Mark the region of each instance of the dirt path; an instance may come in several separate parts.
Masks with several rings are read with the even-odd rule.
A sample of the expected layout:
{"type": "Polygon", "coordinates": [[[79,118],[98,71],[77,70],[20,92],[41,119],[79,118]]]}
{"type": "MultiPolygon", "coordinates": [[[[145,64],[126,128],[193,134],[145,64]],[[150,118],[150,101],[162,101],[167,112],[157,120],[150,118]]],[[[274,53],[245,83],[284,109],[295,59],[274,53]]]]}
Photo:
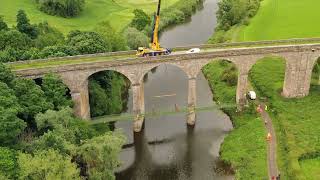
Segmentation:
{"type": "MultiPolygon", "coordinates": [[[[262,118],[265,124],[266,122],[266,125],[265,126],[267,130],[271,135],[271,139],[272,140],[268,141],[268,150],[267,154],[268,164],[268,169],[269,179],[273,179],[272,178],[276,179],[277,175],[279,174],[277,164],[276,155],[277,151],[277,147],[276,136],[275,131],[272,124],[272,121],[268,113],[264,110],[261,113],[262,118]]],[[[261,107],[265,107],[265,105],[261,104],[261,107]]]]}

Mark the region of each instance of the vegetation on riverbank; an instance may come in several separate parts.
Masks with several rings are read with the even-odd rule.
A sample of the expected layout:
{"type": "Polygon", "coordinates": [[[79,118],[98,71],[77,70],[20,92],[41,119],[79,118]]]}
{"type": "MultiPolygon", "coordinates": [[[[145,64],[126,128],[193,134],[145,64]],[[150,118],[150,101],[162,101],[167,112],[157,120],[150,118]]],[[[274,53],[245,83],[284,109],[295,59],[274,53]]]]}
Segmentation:
{"type": "Polygon", "coordinates": [[[104,179],[114,179],[113,171],[118,165],[118,156],[125,139],[123,135],[119,132],[111,132],[107,129],[104,130],[96,129],[87,122],[75,117],[71,108],[72,102],[67,88],[59,78],[55,75],[45,75],[42,80],[34,80],[15,77],[10,70],[0,63],[0,156],[0,178],[3,179],[104,179]]]}
{"type": "MultiPolygon", "coordinates": [[[[265,138],[266,132],[263,123],[256,113],[254,107],[249,107],[246,111],[239,113],[236,112],[236,108],[225,108],[222,110],[228,114],[234,126],[234,130],[225,138],[220,150],[221,159],[232,166],[236,173],[236,179],[266,179],[267,175],[267,165],[266,156],[267,150],[265,138]]],[[[207,65],[203,68],[203,72],[207,79],[212,90],[214,99],[217,103],[235,103],[236,89],[237,81],[234,82],[234,77],[237,80],[237,73],[234,65],[226,61],[216,61],[207,65]]]]}
{"type": "Polygon", "coordinates": [[[235,36],[239,30],[239,27],[241,27],[249,24],[251,18],[255,16],[259,9],[261,0],[223,0],[218,3],[219,8],[217,12],[217,20],[218,24],[215,30],[215,31],[214,35],[210,38],[208,42],[211,43],[217,43],[234,41],[235,36]]]}
{"type": "Polygon", "coordinates": [[[317,156],[312,156],[313,154],[317,154],[320,150],[319,131],[320,133],[320,110],[319,112],[320,101],[319,80],[319,72],[315,70],[313,77],[313,83],[310,90],[310,95],[306,97],[297,99],[286,99],[281,97],[281,93],[283,85],[285,68],[285,61],[279,58],[267,58],[262,61],[257,62],[252,69],[250,76],[253,85],[260,95],[261,96],[267,97],[271,111],[270,111],[276,128],[278,139],[278,159],[280,167],[280,171],[282,174],[281,178],[293,180],[291,179],[318,179],[315,177],[311,177],[314,171],[319,170],[319,166],[317,166],[317,156]],[[314,168],[309,169],[311,166],[314,168]]]}

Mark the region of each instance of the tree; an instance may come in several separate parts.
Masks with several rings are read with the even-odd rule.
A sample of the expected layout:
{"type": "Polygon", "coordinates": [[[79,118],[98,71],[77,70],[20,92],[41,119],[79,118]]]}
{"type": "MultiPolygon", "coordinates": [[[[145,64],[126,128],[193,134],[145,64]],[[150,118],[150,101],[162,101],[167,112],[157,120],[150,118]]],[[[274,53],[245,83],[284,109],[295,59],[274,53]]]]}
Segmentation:
{"type": "Polygon", "coordinates": [[[13,74],[9,68],[2,63],[0,63],[0,82],[4,82],[5,83],[10,87],[12,87],[13,83],[12,85],[14,78],[15,80],[15,75],[13,74]]]}
{"type": "Polygon", "coordinates": [[[5,23],[2,16],[0,16],[0,31],[5,30],[5,31],[8,30],[8,25],[7,27],[6,21],[5,23]]]}
{"type": "Polygon", "coordinates": [[[95,27],[94,32],[100,33],[99,34],[106,38],[106,41],[110,42],[112,48],[110,49],[113,51],[121,51],[128,50],[127,44],[126,40],[121,33],[116,32],[111,26],[109,22],[107,22],[105,21],[100,23],[95,27]]]}
{"type": "Polygon", "coordinates": [[[71,31],[68,35],[67,40],[67,44],[76,48],[76,50],[80,52],[82,54],[89,54],[106,52],[110,52],[112,49],[110,42],[106,42],[108,41],[101,35],[95,32],[83,32],[76,30],[78,31],[71,31]]]}
{"type": "Polygon", "coordinates": [[[67,96],[68,89],[67,87],[57,75],[51,74],[47,74],[49,75],[45,75],[43,78],[42,86],[41,86],[44,93],[48,102],[54,105],[54,109],[57,110],[62,108],[63,107],[68,107],[72,105],[72,101],[70,97],[71,96],[67,96]]]}
{"type": "Polygon", "coordinates": [[[52,149],[64,155],[70,155],[75,153],[71,152],[75,149],[75,146],[69,142],[57,131],[49,131],[45,133],[32,143],[32,147],[33,151],[46,150],[52,149]]]}
{"type": "Polygon", "coordinates": [[[71,158],[69,156],[60,154],[56,151],[50,149],[50,150],[46,151],[42,151],[36,152],[33,156],[29,154],[19,153],[18,158],[18,163],[20,170],[19,179],[36,179],[57,180],[62,180],[67,179],[65,180],[81,179],[79,170],[75,164],[71,162],[71,158]]]}
{"type": "Polygon", "coordinates": [[[0,82],[0,115],[1,113],[0,120],[0,145],[9,145],[17,139],[17,138],[25,128],[26,126],[25,122],[18,118],[17,114],[20,109],[17,98],[15,97],[14,92],[14,91],[9,88],[5,83],[0,82]]]}
{"type": "Polygon", "coordinates": [[[31,43],[31,39],[26,35],[16,30],[11,30],[7,31],[1,31],[0,34],[0,50],[4,50],[9,48],[13,48],[15,50],[25,50],[29,48],[31,43]]]}
{"type": "Polygon", "coordinates": [[[39,113],[35,118],[38,131],[42,132],[46,132],[49,130],[53,131],[61,136],[68,141],[73,144],[80,144],[81,141],[92,137],[95,135],[95,131],[93,130],[91,126],[89,126],[88,122],[78,119],[73,116],[73,112],[71,108],[67,107],[57,111],[49,110],[44,113],[39,113]]]}
{"type": "Polygon", "coordinates": [[[124,32],[124,36],[126,37],[128,45],[131,49],[136,49],[141,46],[145,46],[144,47],[148,46],[149,40],[149,38],[143,33],[134,28],[129,28],[124,32]]]}
{"type": "Polygon", "coordinates": [[[41,112],[45,112],[46,110],[54,108],[52,104],[46,101],[46,98],[43,91],[41,89],[33,80],[29,79],[17,78],[14,82],[14,86],[13,88],[15,92],[15,94],[22,109],[19,113],[20,117],[32,124],[32,120],[34,119],[35,115],[41,112]]]}
{"type": "Polygon", "coordinates": [[[119,165],[118,156],[121,150],[122,145],[125,141],[125,137],[121,133],[116,131],[117,132],[109,132],[105,134],[88,140],[80,147],[78,151],[86,165],[89,176],[89,179],[115,179],[114,172],[115,168],[119,165]]]}
{"type": "Polygon", "coordinates": [[[85,2],[84,0],[39,0],[38,2],[40,6],[40,10],[48,14],[52,15],[56,15],[64,17],[73,17],[79,14],[83,9],[85,2]]]}
{"type": "Polygon", "coordinates": [[[0,179],[4,179],[6,178],[2,178],[1,175],[7,177],[11,177],[9,178],[14,179],[14,176],[15,178],[18,172],[17,169],[18,169],[17,164],[16,152],[15,151],[5,147],[0,147],[0,179]]]}
{"type": "Polygon", "coordinates": [[[34,39],[37,37],[38,33],[35,25],[31,25],[29,22],[29,18],[28,20],[26,13],[22,10],[19,10],[17,16],[17,28],[21,33],[25,33],[26,34],[30,37],[34,39]]]}
{"type": "Polygon", "coordinates": [[[42,22],[44,23],[39,23],[37,27],[39,34],[36,40],[35,41],[35,45],[37,48],[42,49],[48,46],[52,46],[64,44],[65,38],[64,40],[64,36],[61,32],[54,28],[50,26],[49,25],[47,22],[42,22]]]}
{"type": "Polygon", "coordinates": [[[18,136],[22,133],[26,126],[26,123],[22,120],[17,117],[17,113],[12,109],[5,108],[1,106],[0,107],[0,115],[1,113],[0,120],[0,145],[12,145],[12,143],[16,141],[18,136]]]}
{"type": "Polygon", "coordinates": [[[40,55],[40,57],[44,58],[51,57],[56,57],[69,56],[76,55],[80,54],[76,49],[75,47],[64,45],[58,45],[54,46],[48,46],[41,50],[40,55]]]}
{"type": "Polygon", "coordinates": [[[145,27],[151,23],[151,19],[143,10],[139,9],[135,9],[133,12],[135,16],[134,17],[130,25],[133,27],[135,27],[137,30],[142,31],[145,27]]]}

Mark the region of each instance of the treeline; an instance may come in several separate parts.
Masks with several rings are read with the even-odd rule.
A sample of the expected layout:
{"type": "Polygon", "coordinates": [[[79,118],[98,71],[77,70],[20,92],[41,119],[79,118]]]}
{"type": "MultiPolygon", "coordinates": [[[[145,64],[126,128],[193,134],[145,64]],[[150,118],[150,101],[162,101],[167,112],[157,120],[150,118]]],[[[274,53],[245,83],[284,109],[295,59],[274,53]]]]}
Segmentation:
{"type": "Polygon", "coordinates": [[[50,74],[45,76],[42,80],[37,80],[38,84],[34,81],[30,79],[17,78],[7,67],[0,63],[0,172],[0,179],[114,179],[114,175],[113,170],[118,166],[118,154],[124,141],[123,135],[118,132],[113,132],[106,130],[101,132],[90,126],[88,122],[74,117],[71,109],[72,103],[70,96],[68,96],[68,89],[57,76],[50,74]]]}
{"type": "Polygon", "coordinates": [[[233,27],[243,25],[248,25],[251,18],[256,15],[256,14],[259,9],[261,0],[223,0],[218,3],[219,8],[217,12],[217,18],[218,24],[216,28],[214,36],[209,40],[209,42],[214,43],[218,43],[225,42],[231,40],[228,36],[228,31],[231,31],[233,27]]]}

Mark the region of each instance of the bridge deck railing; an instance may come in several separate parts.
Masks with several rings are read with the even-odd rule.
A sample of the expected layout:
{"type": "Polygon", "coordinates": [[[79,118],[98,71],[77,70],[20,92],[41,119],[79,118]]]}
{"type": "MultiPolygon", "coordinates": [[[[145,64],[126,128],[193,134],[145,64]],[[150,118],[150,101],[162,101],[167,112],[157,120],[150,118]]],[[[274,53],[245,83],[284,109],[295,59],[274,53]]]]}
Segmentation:
{"type": "MultiPolygon", "coordinates": [[[[294,39],[275,40],[259,41],[240,42],[228,43],[206,44],[199,45],[185,46],[172,48],[174,52],[180,51],[184,51],[192,48],[209,49],[218,49],[229,48],[252,47],[266,46],[275,45],[279,45],[302,44],[309,44],[320,43],[320,38],[298,38],[294,39]]],[[[134,56],[136,52],[135,50],[130,50],[132,51],[125,51],[111,52],[103,53],[89,54],[72,56],[58,57],[48,58],[44,59],[28,60],[5,63],[11,66],[25,64],[31,64],[40,62],[42,63],[46,61],[57,61],[55,60],[63,61],[76,60],[88,58],[88,61],[90,61],[89,59],[99,58],[104,57],[130,57],[134,56]]]]}

